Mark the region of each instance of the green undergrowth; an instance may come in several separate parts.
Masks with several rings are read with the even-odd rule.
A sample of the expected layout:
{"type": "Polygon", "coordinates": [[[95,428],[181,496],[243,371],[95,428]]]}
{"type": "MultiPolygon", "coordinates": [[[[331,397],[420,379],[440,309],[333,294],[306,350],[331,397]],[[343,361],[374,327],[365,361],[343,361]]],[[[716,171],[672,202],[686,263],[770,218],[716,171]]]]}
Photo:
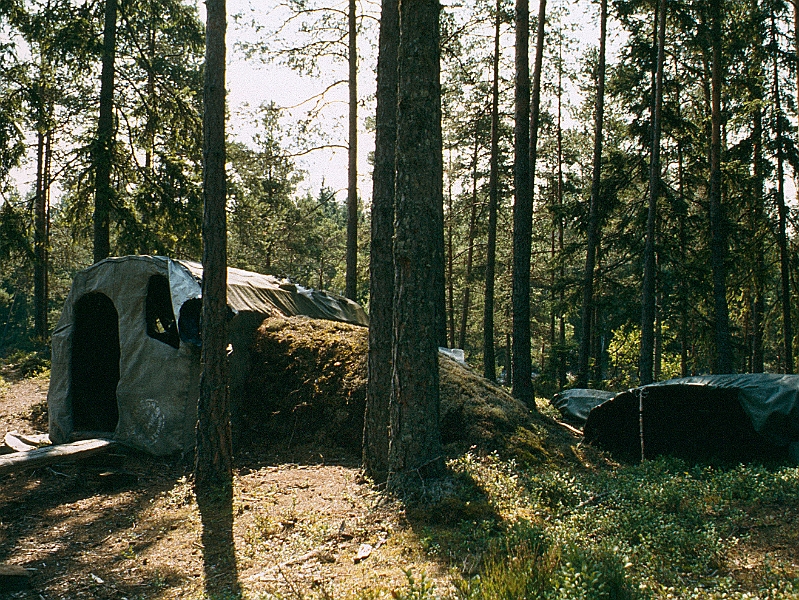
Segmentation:
{"type": "Polygon", "coordinates": [[[482,457],[466,454],[448,463],[456,477],[473,482],[469,502],[477,503],[472,520],[462,511],[463,520],[456,524],[437,523],[435,513],[420,527],[422,544],[429,554],[447,562],[460,571],[454,594],[428,587],[423,595],[395,597],[485,599],[539,598],[544,599],[799,599],[799,568],[797,564],[797,510],[799,506],[799,468],[781,465],[690,465],[680,460],[663,458],[638,465],[591,470],[573,469],[521,468],[515,461],[501,459],[495,454],[482,457]]]}
{"type": "Polygon", "coordinates": [[[9,373],[16,378],[43,377],[49,377],[50,371],[50,354],[49,349],[40,349],[31,351],[19,350],[15,350],[0,360],[0,369],[9,373]]]}

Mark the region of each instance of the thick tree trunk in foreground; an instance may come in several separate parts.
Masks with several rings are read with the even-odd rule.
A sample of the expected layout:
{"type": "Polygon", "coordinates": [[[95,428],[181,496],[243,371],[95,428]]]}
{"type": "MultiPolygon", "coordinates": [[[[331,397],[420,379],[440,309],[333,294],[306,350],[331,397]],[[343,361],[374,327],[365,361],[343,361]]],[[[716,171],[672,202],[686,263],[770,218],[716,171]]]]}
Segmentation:
{"type": "Polygon", "coordinates": [[[202,541],[205,578],[204,585],[206,597],[240,596],[233,531],[232,442],[228,395],[227,348],[228,339],[226,322],[228,311],[226,299],[227,259],[226,227],[225,66],[226,0],[206,0],[207,14],[204,87],[203,142],[203,193],[204,207],[203,230],[202,339],[201,359],[202,369],[196,434],[195,489],[202,525],[202,541]]]}
{"type": "Polygon", "coordinates": [[[103,44],[98,126],[93,158],[95,175],[95,202],[93,219],[94,233],[93,258],[96,263],[110,256],[110,217],[112,193],[111,176],[113,157],[114,133],[113,114],[114,106],[115,48],[117,8],[117,0],[106,0],[103,44]]]}
{"type": "Polygon", "coordinates": [[[395,268],[393,364],[393,383],[390,414],[389,487],[402,490],[411,480],[416,487],[420,478],[439,475],[443,467],[439,426],[439,381],[438,362],[439,318],[443,316],[443,305],[438,308],[439,296],[438,283],[443,281],[443,273],[436,273],[436,268],[443,268],[439,244],[442,239],[443,184],[440,91],[439,0],[404,0],[400,7],[400,29],[395,201],[396,225],[394,248],[395,268]]]}
{"type": "Polygon", "coordinates": [[[397,55],[399,40],[399,17],[397,0],[383,0],[381,12],[377,77],[376,129],[371,220],[370,278],[370,312],[367,392],[364,437],[363,462],[365,471],[377,482],[385,482],[388,473],[389,410],[392,382],[392,362],[394,271],[393,249],[395,164],[395,149],[397,125],[397,55]]]}
{"type": "Polygon", "coordinates": [[[230,485],[232,474],[232,447],[227,382],[227,325],[226,278],[227,274],[225,144],[225,53],[226,13],[225,0],[207,0],[207,15],[203,134],[203,188],[204,206],[203,237],[202,346],[201,355],[202,373],[198,417],[195,474],[195,484],[198,495],[210,492],[216,487],[230,485]]]}
{"type": "MultiPolygon", "coordinates": [[[[536,38],[535,66],[533,71],[532,96],[529,102],[529,135],[527,143],[528,158],[526,162],[527,181],[524,193],[518,195],[517,200],[520,204],[518,212],[514,211],[513,226],[513,336],[514,343],[513,359],[517,369],[513,376],[513,391],[515,396],[529,407],[535,410],[535,397],[533,393],[532,375],[533,369],[530,342],[530,255],[532,243],[533,221],[533,195],[535,191],[535,170],[538,153],[538,123],[540,114],[541,84],[541,72],[544,49],[544,27],[546,20],[546,0],[540,0],[538,7],[538,28],[536,38]]],[[[526,85],[529,91],[529,69],[526,58],[523,65],[518,63],[520,48],[516,47],[517,69],[526,70],[528,79],[526,85]]],[[[517,43],[527,48],[528,40],[521,41],[517,37],[517,43]]],[[[517,77],[522,79],[523,75],[517,73],[517,77]]],[[[529,21],[529,9],[526,20],[529,21]]],[[[518,107],[516,116],[520,116],[518,107]]],[[[517,22],[517,28],[522,23],[517,22]]],[[[520,87],[524,87],[520,81],[520,87]]]]}
{"type": "Polygon", "coordinates": [[[529,126],[530,108],[529,43],[529,0],[517,0],[515,14],[515,79],[514,180],[515,193],[513,215],[512,329],[512,391],[514,396],[529,406],[533,404],[530,315],[529,296],[529,281],[532,223],[532,194],[530,170],[530,130],[529,126]]]}

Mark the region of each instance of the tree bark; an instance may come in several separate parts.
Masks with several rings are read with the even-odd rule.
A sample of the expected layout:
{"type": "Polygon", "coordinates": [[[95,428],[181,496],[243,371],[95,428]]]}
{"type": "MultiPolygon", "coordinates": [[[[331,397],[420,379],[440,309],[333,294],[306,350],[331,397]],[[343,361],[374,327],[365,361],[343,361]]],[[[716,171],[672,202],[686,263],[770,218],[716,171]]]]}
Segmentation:
{"type": "Polygon", "coordinates": [[[450,147],[449,156],[447,207],[448,220],[447,227],[447,275],[447,316],[449,335],[449,348],[456,348],[456,329],[455,325],[454,288],[454,224],[452,178],[452,152],[450,147]]]}
{"type": "Polygon", "coordinates": [[[594,275],[599,232],[599,209],[601,178],[601,163],[603,143],[604,97],[606,62],[607,0],[602,0],[600,7],[600,32],[597,74],[597,87],[595,103],[595,123],[592,180],[586,243],[586,259],[583,280],[583,293],[581,313],[581,334],[578,361],[578,370],[577,387],[587,387],[589,377],[592,331],[592,319],[594,303],[594,275]]]}
{"type": "Polygon", "coordinates": [[[530,255],[532,226],[532,193],[530,171],[530,130],[529,126],[530,110],[529,45],[529,0],[516,0],[515,21],[515,86],[514,179],[515,192],[513,214],[513,258],[512,291],[513,328],[512,337],[512,392],[515,397],[530,406],[534,401],[531,378],[532,373],[529,292],[530,255]]]}
{"type": "Polygon", "coordinates": [[[491,133],[491,148],[489,182],[489,215],[485,280],[483,334],[484,377],[491,381],[496,381],[496,361],[494,343],[494,300],[496,257],[496,238],[499,186],[498,182],[499,140],[499,63],[501,12],[501,4],[498,0],[496,5],[492,92],[491,133]]]}
{"type": "MultiPolygon", "coordinates": [[[[785,202],[784,187],[783,119],[782,113],[778,61],[775,55],[773,67],[773,89],[775,110],[777,174],[777,192],[776,197],[778,213],[778,244],[780,256],[781,293],[783,332],[784,373],[793,374],[793,342],[791,306],[790,271],[787,229],[787,207],[785,202]]],[[[771,16],[772,38],[772,44],[778,45],[775,18],[773,12],[771,16]]]]}
{"type": "Polygon", "coordinates": [[[195,485],[198,495],[208,494],[219,488],[229,486],[232,480],[232,446],[228,397],[227,349],[227,273],[225,143],[225,53],[226,13],[225,0],[206,0],[207,14],[203,128],[203,189],[204,209],[203,232],[202,333],[201,365],[202,369],[198,415],[195,472],[195,485]]]}
{"type": "MultiPolygon", "coordinates": [[[[794,10],[794,50],[797,55],[799,55],[799,0],[791,0],[794,10]]],[[[796,96],[797,106],[799,106],[799,69],[797,69],[795,73],[796,81],[796,96]]]]}
{"type": "Polygon", "coordinates": [[[48,336],[48,303],[49,295],[48,288],[49,236],[49,201],[50,177],[49,168],[51,147],[49,143],[50,133],[51,106],[48,99],[49,89],[45,80],[47,70],[44,64],[45,58],[41,57],[42,62],[40,72],[37,127],[37,173],[34,206],[34,337],[43,342],[48,336]]]}
{"type": "Polygon", "coordinates": [[[721,7],[722,0],[712,0],[711,5],[712,18],[711,27],[712,56],[711,75],[711,135],[710,156],[709,211],[711,243],[711,263],[713,284],[716,358],[714,368],[714,373],[731,373],[733,369],[732,346],[729,325],[729,313],[726,292],[726,266],[727,246],[726,223],[721,204],[721,124],[722,49],[721,22],[723,13],[721,7]]]}
{"type": "Polygon", "coordinates": [[[751,369],[753,373],[764,373],[764,352],[763,343],[765,304],[764,300],[765,280],[765,250],[762,237],[765,233],[763,226],[763,214],[765,181],[763,159],[762,112],[758,106],[754,113],[753,138],[753,154],[755,185],[755,194],[753,200],[752,230],[755,247],[755,271],[753,281],[754,288],[753,292],[751,328],[752,328],[751,369]]]}
{"type": "Polygon", "coordinates": [[[665,54],[666,0],[659,0],[657,14],[657,55],[655,69],[655,80],[652,117],[652,135],[650,153],[650,170],[646,238],[644,254],[644,269],[642,293],[641,343],[639,361],[639,373],[641,386],[654,382],[655,325],[656,317],[656,260],[655,253],[657,206],[660,189],[660,154],[663,75],[665,54]]]}
{"type": "Polygon", "coordinates": [[[475,120],[475,132],[472,162],[472,190],[470,216],[467,240],[467,254],[466,259],[462,308],[459,338],[459,347],[465,350],[468,324],[468,318],[471,306],[471,290],[474,250],[474,244],[478,205],[478,173],[479,141],[478,122],[475,120]]]}
{"type": "MultiPolygon", "coordinates": [[[[755,258],[751,312],[751,372],[756,373],[764,373],[764,351],[763,344],[765,303],[764,299],[766,274],[764,236],[766,232],[764,225],[765,183],[765,175],[763,149],[763,114],[762,107],[764,91],[759,80],[754,83],[753,99],[757,103],[753,114],[752,141],[754,191],[751,203],[751,227],[755,258]]],[[[763,54],[763,36],[758,33],[753,44],[753,62],[757,65],[762,64],[763,54]]],[[[751,8],[753,21],[753,31],[760,32],[758,0],[752,0],[751,8]]],[[[799,11],[795,11],[795,16],[799,18],[799,11]]]]}
{"type": "Polygon", "coordinates": [[[98,125],[94,151],[95,191],[95,200],[93,220],[94,233],[93,256],[94,262],[98,262],[110,256],[110,215],[112,200],[111,173],[113,160],[114,132],[113,114],[114,108],[114,94],[117,0],[106,0],[104,20],[104,27],[98,125]]]}
{"type": "Polygon", "coordinates": [[[357,300],[357,257],[358,251],[357,242],[358,206],[357,181],[357,139],[358,135],[357,118],[357,35],[356,4],[355,0],[349,0],[348,19],[348,56],[349,76],[348,80],[349,94],[349,109],[348,172],[347,221],[345,292],[346,297],[353,300],[357,300]]]}
{"type": "Polygon", "coordinates": [[[443,468],[439,423],[439,381],[438,360],[439,320],[444,314],[438,287],[443,280],[443,254],[439,257],[443,244],[443,185],[440,86],[439,0],[404,0],[400,6],[400,42],[398,56],[398,102],[396,160],[394,257],[395,261],[393,375],[390,417],[389,473],[388,484],[391,489],[405,489],[411,482],[418,487],[419,478],[439,475],[443,468]]]}
{"type": "MultiPolygon", "coordinates": [[[[532,373],[530,327],[530,293],[529,295],[532,233],[532,212],[535,187],[537,160],[537,142],[539,133],[541,82],[545,36],[546,12],[546,0],[540,0],[537,19],[536,50],[532,84],[532,90],[530,106],[530,123],[529,162],[530,178],[529,205],[526,210],[528,214],[529,232],[524,241],[523,258],[527,266],[525,273],[525,298],[527,318],[527,335],[526,342],[528,363],[530,364],[529,381],[529,392],[528,407],[536,409],[532,385],[532,373]]],[[[561,338],[565,339],[564,321],[561,317],[561,338]]],[[[560,238],[562,251],[563,247],[563,232],[561,228],[560,238]]],[[[565,367],[562,371],[565,380],[565,367]]],[[[561,291],[561,299],[564,297],[561,291]]]]}
{"type": "Polygon", "coordinates": [[[376,482],[383,483],[388,475],[389,421],[389,405],[392,383],[393,306],[395,272],[392,245],[394,225],[395,150],[397,127],[397,57],[399,39],[399,0],[383,0],[381,11],[377,81],[376,126],[371,223],[370,270],[370,311],[367,394],[365,420],[363,457],[364,469],[376,482]]]}

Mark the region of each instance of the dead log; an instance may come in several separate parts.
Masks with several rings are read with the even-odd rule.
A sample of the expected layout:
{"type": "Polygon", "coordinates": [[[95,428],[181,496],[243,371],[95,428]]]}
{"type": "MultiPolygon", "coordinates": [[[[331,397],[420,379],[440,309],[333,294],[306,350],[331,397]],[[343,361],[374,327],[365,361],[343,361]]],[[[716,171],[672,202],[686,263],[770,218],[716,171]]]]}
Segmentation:
{"type": "Polygon", "coordinates": [[[43,466],[67,460],[73,460],[90,456],[105,452],[114,446],[116,442],[106,439],[93,439],[79,441],[67,444],[54,445],[21,452],[16,452],[0,456],[0,475],[21,470],[43,466]]]}

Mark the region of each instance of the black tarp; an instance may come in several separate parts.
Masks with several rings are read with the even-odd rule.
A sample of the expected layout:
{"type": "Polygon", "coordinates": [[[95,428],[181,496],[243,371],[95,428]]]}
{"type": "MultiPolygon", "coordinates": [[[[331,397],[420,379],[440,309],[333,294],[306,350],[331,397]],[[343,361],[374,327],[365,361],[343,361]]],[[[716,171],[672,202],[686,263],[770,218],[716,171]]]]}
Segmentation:
{"type": "Polygon", "coordinates": [[[799,375],[748,374],[703,376],[676,379],[637,388],[621,393],[592,410],[585,425],[585,441],[605,449],[618,456],[631,459],[650,458],[664,453],[691,459],[715,457],[730,460],[747,460],[795,452],[799,446],[799,375]]]}
{"type": "Polygon", "coordinates": [[[564,390],[554,395],[552,401],[552,405],[559,410],[565,421],[580,426],[584,425],[591,410],[595,407],[613,397],[616,393],[602,390],[579,388],[564,390]]]}

